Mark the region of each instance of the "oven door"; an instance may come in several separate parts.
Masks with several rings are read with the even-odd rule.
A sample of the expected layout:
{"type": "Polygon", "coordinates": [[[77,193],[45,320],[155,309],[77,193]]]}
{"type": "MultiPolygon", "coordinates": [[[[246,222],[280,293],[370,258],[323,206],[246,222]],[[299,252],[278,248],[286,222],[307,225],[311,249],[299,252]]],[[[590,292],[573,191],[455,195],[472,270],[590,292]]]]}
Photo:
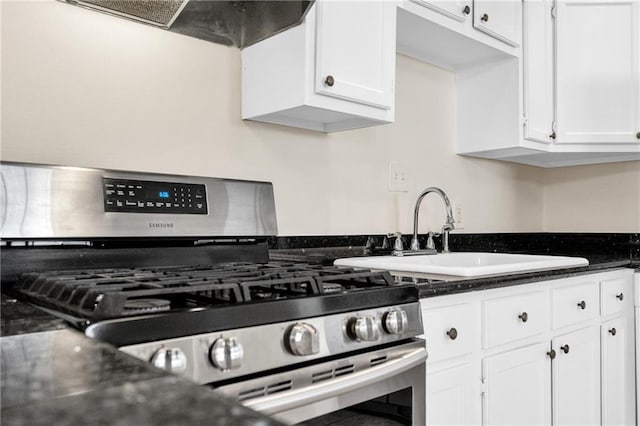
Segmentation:
{"type": "Polygon", "coordinates": [[[310,421],[310,424],[353,425],[356,421],[373,417],[389,419],[389,424],[425,425],[425,363],[427,355],[424,341],[416,340],[400,345],[376,350],[300,367],[287,371],[218,387],[216,391],[238,400],[244,405],[288,424],[310,421]]]}

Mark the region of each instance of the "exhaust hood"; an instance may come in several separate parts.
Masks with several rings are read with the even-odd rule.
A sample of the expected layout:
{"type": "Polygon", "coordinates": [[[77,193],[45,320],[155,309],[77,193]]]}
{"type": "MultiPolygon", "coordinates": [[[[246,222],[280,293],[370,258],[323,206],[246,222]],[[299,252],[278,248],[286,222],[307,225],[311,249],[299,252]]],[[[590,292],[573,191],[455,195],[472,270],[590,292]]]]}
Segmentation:
{"type": "Polygon", "coordinates": [[[264,0],[242,1],[198,0],[60,0],[67,3],[129,19],[162,28],[169,31],[224,45],[243,48],[301,23],[314,0],[264,0]]]}

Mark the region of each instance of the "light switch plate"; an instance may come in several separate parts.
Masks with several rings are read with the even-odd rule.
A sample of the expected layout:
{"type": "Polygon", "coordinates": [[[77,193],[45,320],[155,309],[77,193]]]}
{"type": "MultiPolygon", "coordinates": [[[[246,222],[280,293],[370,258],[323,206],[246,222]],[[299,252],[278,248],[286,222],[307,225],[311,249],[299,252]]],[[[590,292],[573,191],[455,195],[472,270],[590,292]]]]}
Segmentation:
{"type": "Polygon", "coordinates": [[[409,178],[407,168],[404,164],[397,162],[389,162],[389,192],[408,192],[409,184],[409,178]]]}

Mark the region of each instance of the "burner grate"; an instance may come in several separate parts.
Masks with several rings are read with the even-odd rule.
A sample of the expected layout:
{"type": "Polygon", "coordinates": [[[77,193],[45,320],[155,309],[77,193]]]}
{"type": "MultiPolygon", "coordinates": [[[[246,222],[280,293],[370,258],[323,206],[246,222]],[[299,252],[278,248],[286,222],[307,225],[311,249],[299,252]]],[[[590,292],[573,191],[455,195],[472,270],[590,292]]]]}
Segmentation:
{"type": "Polygon", "coordinates": [[[36,303],[87,319],[101,319],[122,317],[160,311],[197,308],[243,303],[304,297],[333,293],[361,291],[367,288],[394,285],[389,273],[357,270],[350,268],[305,264],[271,262],[262,264],[248,263],[233,263],[214,265],[180,266],[120,269],[101,269],[70,271],[52,271],[41,273],[23,273],[15,285],[16,290],[36,303]]]}

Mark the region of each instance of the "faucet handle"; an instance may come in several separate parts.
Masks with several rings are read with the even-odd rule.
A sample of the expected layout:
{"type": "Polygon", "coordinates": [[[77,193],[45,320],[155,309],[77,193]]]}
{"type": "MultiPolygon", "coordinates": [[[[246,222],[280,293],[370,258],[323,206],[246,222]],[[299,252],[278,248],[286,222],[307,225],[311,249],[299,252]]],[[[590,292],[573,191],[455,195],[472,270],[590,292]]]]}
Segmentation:
{"type": "Polygon", "coordinates": [[[429,249],[435,249],[435,243],[433,238],[434,236],[434,232],[430,231],[428,232],[428,236],[426,248],[429,249]]]}
{"type": "Polygon", "coordinates": [[[375,248],[376,245],[375,240],[373,236],[369,236],[367,239],[363,249],[364,254],[369,254],[373,252],[375,248]]]}
{"type": "Polygon", "coordinates": [[[398,232],[394,232],[392,233],[388,233],[387,236],[389,238],[395,238],[394,246],[394,250],[400,252],[404,249],[402,241],[402,233],[398,232]]]}

